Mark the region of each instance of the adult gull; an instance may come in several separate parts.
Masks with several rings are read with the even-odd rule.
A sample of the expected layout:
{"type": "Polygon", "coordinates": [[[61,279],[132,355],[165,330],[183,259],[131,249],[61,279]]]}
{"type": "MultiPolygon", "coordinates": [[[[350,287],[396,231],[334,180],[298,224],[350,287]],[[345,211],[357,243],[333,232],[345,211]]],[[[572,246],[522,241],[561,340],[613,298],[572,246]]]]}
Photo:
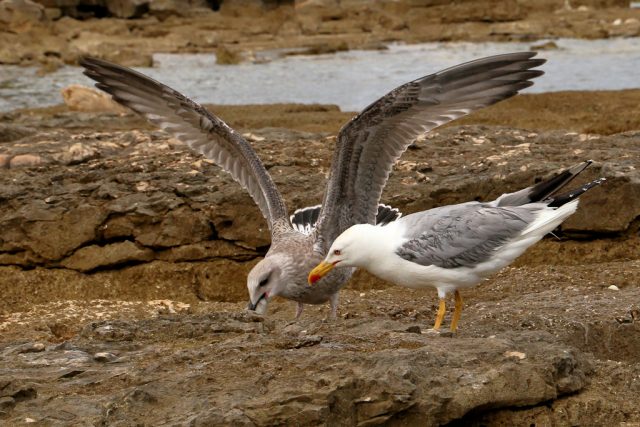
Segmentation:
{"type": "Polygon", "coordinates": [[[491,202],[483,203],[476,201],[432,209],[408,215],[392,223],[374,228],[367,224],[354,225],[335,239],[324,261],[310,272],[308,280],[311,285],[330,272],[346,268],[360,267],[389,282],[412,288],[436,287],[440,300],[434,329],[439,330],[445,314],[445,297],[452,290],[455,295],[455,308],[451,323],[451,331],[456,331],[462,308],[462,300],[459,289],[475,286],[483,279],[506,266],[544,236],[551,232],[578,209],[578,196],[606,180],[600,178],[572,191],[554,195],[592,162],[587,161],[568,169],[551,179],[517,192],[503,195],[491,202]]]}
{"type": "Polygon", "coordinates": [[[344,286],[353,273],[353,268],[339,269],[328,274],[313,287],[307,285],[307,273],[322,260],[336,237],[354,224],[374,224],[382,191],[394,163],[410,144],[426,132],[474,111],[511,97],[532,84],[531,79],[543,75],[542,71],[532,69],[546,62],[531,51],[488,57],[452,67],[401,85],[373,103],[347,123],[339,132],[321,207],[312,210],[311,220],[317,222],[301,228],[293,226],[281,195],[266,169],[248,142],[219,118],[198,104],[176,91],[136,71],[100,59],[86,58],[80,61],[86,75],[96,81],[97,87],[111,94],[116,101],[143,115],[150,121],[216,163],[246,189],[258,206],[270,229],[272,243],[266,255],[250,272],[247,279],[251,309],[264,313],[271,298],[278,295],[298,302],[296,318],[300,316],[304,304],[319,304],[330,301],[332,318],[336,315],[339,289],[344,286]]]}

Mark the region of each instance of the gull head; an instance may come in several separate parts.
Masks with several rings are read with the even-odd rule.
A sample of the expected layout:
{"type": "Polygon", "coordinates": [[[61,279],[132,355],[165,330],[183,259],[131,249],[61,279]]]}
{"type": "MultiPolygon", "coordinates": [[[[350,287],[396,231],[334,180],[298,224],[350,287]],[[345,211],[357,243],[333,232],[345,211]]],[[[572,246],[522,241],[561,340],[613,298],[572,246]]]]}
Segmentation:
{"type": "Polygon", "coordinates": [[[271,257],[267,256],[252,268],[247,278],[247,286],[250,298],[250,302],[247,308],[263,315],[267,309],[269,299],[278,294],[282,288],[282,273],[280,257],[274,256],[271,257]]]}
{"type": "Polygon", "coordinates": [[[375,227],[368,224],[358,224],[351,227],[338,236],[331,246],[323,262],[319,263],[309,274],[308,281],[311,286],[318,281],[336,267],[363,267],[368,259],[370,240],[370,234],[375,227]]]}

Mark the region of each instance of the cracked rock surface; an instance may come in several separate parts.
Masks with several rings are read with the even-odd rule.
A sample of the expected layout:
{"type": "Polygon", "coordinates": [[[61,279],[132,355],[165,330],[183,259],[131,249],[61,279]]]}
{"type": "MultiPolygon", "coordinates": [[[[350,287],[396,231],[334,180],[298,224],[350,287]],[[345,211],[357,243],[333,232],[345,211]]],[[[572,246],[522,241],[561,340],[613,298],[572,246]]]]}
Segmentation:
{"type": "MultiPolygon", "coordinates": [[[[522,123],[522,108],[548,101],[550,109],[563,107],[554,94],[529,97],[519,107],[506,103],[459,124],[438,130],[412,146],[397,164],[382,199],[407,213],[471,199],[488,200],[531,184],[575,163],[591,158],[596,162],[574,185],[605,175],[607,183],[584,196],[579,211],[553,237],[542,241],[510,267],[463,295],[465,306],[458,335],[429,331],[437,310],[435,292],[395,288],[359,271],[342,294],[338,320],[326,322],[327,306],[306,307],[301,320],[293,323],[294,303],[275,299],[266,318],[246,313],[245,277],[269,245],[268,230],[253,202],[227,174],[131,114],[74,112],[62,107],[0,114],[0,424],[40,423],[44,425],[96,424],[115,425],[319,425],[614,425],[640,421],[640,296],[639,189],[640,132],[621,113],[582,112],[580,121],[569,120],[574,110],[554,114],[562,126],[522,123]],[[589,132],[605,119],[610,131],[589,132]]],[[[338,127],[351,116],[329,106],[288,106],[214,108],[217,112],[246,135],[267,166],[291,210],[320,202],[338,127]]],[[[607,96],[580,94],[606,108],[640,95],[631,90],[607,96]]]]}

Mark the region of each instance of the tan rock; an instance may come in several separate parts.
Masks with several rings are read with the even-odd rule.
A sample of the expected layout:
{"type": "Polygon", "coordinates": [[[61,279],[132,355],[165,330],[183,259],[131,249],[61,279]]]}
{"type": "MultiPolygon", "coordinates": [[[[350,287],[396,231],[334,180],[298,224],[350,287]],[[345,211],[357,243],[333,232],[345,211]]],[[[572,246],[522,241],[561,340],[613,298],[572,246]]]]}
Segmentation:
{"type": "Polygon", "coordinates": [[[2,0],[0,3],[0,29],[6,29],[11,32],[18,33],[23,33],[28,31],[34,27],[43,23],[47,20],[45,12],[45,8],[41,5],[30,0],[2,0]]]}
{"type": "Polygon", "coordinates": [[[106,0],[105,4],[110,13],[119,18],[139,18],[147,11],[149,4],[149,0],[106,0]]]}
{"type": "Polygon", "coordinates": [[[17,155],[13,157],[10,161],[9,166],[10,168],[27,167],[34,166],[44,163],[43,159],[39,155],[25,154],[20,154],[22,155],[17,155]]]}
{"type": "Polygon", "coordinates": [[[149,261],[153,259],[153,250],[146,248],[141,248],[131,241],[126,241],[110,244],[103,246],[93,245],[79,249],[70,256],[62,261],[62,265],[68,268],[81,271],[90,271],[99,268],[114,266],[137,261],[149,261]]]}
{"type": "Polygon", "coordinates": [[[10,164],[10,161],[12,156],[7,154],[0,154],[0,168],[4,169],[8,169],[10,164]]]}
{"type": "Polygon", "coordinates": [[[82,163],[91,159],[99,158],[99,152],[93,147],[80,143],[75,143],[70,146],[68,150],[62,153],[58,156],[58,160],[67,165],[82,163]]]}
{"type": "Polygon", "coordinates": [[[75,84],[62,89],[61,92],[64,102],[71,110],[86,112],[102,112],[125,113],[129,111],[117,103],[107,94],[92,88],[81,85],[75,84]]]}

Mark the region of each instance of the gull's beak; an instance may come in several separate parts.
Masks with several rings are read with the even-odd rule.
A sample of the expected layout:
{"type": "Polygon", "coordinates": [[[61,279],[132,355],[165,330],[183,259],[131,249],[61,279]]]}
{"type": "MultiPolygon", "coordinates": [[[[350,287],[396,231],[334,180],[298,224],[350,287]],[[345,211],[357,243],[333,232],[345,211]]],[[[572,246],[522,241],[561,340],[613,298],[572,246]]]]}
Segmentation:
{"type": "Polygon", "coordinates": [[[250,300],[247,308],[249,310],[256,311],[256,309],[263,300],[267,300],[265,299],[267,298],[266,293],[263,293],[258,299],[254,305],[250,300]]]}
{"type": "Polygon", "coordinates": [[[314,268],[309,274],[308,278],[308,282],[311,286],[318,281],[327,274],[335,267],[335,262],[334,264],[328,263],[323,261],[314,268]]]}

